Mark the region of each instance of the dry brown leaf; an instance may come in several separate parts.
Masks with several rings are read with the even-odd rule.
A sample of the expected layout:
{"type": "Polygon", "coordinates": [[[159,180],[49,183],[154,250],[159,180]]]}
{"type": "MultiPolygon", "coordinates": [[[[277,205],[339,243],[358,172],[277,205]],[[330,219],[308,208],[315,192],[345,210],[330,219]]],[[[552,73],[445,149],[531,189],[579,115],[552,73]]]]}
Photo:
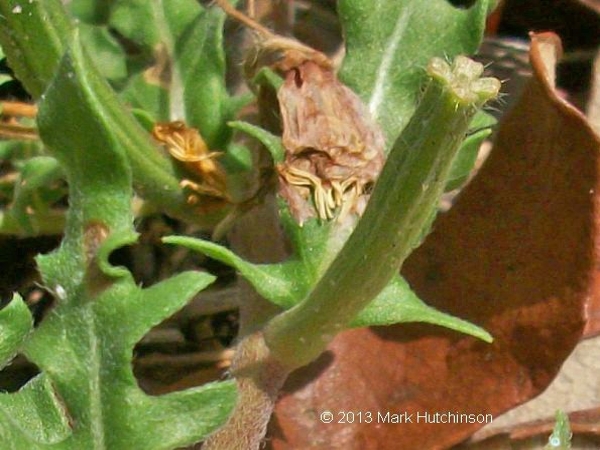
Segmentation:
{"type": "Polygon", "coordinates": [[[539,31],[552,30],[560,36],[567,51],[587,49],[595,50],[600,42],[600,18],[598,14],[598,0],[503,0],[502,17],[498,33],[514,36],[524,35],[528,30],[539,31]]]}
{"type": "Polygon", "coordinates": [[[600,0],[577,0],[581,3],[585,5],[592,10],[600,14],[600,0]]]}
{"type": "Polygon", "coordinates": [[[349,331],[338,336],[320,360],[292,375],[286,387],[287,393],[278,403],[270,432],[272,449],[444,449],[461,441],[483,425],[476,424],[417,423],[417,413],[441,413],[452,412],[497,415],[537,395],[549,384],[582,335],[586,302],[590,294],[597,253],[597,198],[600,143],[583,116],[554,93],[554,66],[561,48],[557,36],[548,33],[533,36],[531,54],[534,76],[515,109],[506,117],[489,160],[446,215],[440,217],[427,241],[408,259],[403,272],[417,293],[431,305],[485,327],[496,339],[492,345],[435,327],[417,324],[349,331]],[[374,419],[370,424],[356,418],[352,424],[323,424],[318,415],[325,410],[331,411],[336,423],[343,411],[372,412],[374,419]],[[377,413],[405,413],[414,423],[394,424],[377,423],[377,413]]]}
{"type": "MultiPolygon", "coordinates": [[[[600,52],[598,52],[595,59],[593,67],[593,75],[591,92],[587,107],[587,115],[589,123],[598,135],[600,135],[600,52]]],[[[596,336],[600,334],[600,269],[595,274],[595,285],[593,294],[590,301],[589,312],[588,310],[589,318],[585,331],[586,337],[596,336]]],[[[600,268],[600,260],[598,266],[600,268]]]]}
{"type": "Polygon", "coordinates": [[[590,97],[587,106],[587,117],[593,129],[600,135],[600,50],[594,60],[592,78],[592,86],[590,92],[590,97]]]}

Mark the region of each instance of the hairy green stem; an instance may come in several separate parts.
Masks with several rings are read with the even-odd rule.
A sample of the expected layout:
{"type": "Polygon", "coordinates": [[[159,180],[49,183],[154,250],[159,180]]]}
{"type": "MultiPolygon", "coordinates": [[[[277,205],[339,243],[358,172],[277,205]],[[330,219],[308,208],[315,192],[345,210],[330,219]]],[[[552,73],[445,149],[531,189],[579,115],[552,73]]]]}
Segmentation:
{"type": "Polygon", "coordinates": [[[418,244],[435,211],[453,160],[467,132],[471,118],[484,103],[497,95],[500,85],[499,80],[480,78],[483,67],[465,57],[458,57],[452,67],[439,58],[433,59],[428,68],[430,80],[415,114],[394,145],[364,214],[353,233],[313,290],[303,302],[272,320],[264,331],[265,339],[275,358],[290,368],[300,367],[315,359],[326,347],[336,334],[346,328],[349,322],[385,287],[414,247],[418,244]]]}
{"type": "MultiPolygon", "coordinates": [[[[289,372],[277,361],[271,357],[260,330],[264,323],[276,315],[281,310],[260,296],[249,284],[243,282],[241,298],[245,299],[240,304],[240,334],[241,340],[236,347],[236,353],[230,369],[238,388],[238,400],[233,413],[225,425],[207,439],[202,450],[228,450],[232,449],[259,450],[262,440],[280,390],[289,372]]],[[[264,202],[250,214],[243,216],[236,224],[229,236],[231,245],[237,253],[250,260],[263,263],[267,262],[271,263],[285,259],[287,254],[281,229],[277,226],[278,217],[276,212],[275,199],[268,195],[264,202]]]]}
{"type": "Polygon", "coordinates": [[[279,393],[289,373],[289,369],[285,368],[275,359],[271,356],[268,348],[265,344],[262,333],[256,332],[243,340],[236,350],[236,355],[232,365],[232,373],[235,377],[238,390],[237,404],[232,414],[224,426],[206,440],[202,448],[204,450],[229,450],[233,449],[254,450],[259,449],[279,393]]]}

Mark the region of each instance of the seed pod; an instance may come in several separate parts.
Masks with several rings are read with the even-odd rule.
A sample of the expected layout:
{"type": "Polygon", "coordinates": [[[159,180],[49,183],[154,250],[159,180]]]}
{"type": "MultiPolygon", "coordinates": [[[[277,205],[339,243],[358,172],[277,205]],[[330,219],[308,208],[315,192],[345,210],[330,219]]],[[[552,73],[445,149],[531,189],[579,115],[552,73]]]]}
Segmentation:
{"type": "Polygon", "coordinates": [[[301,225],[307,218],[315,216],[327,220],[337,217],[338,221],[344,220],[348,214],[362,214],[369,192],[384,164],[384,150],[385,142],[383,134],[358,96],[340,82],[332,71],[312,61],[306,61],[286,73],[285,81],[278,93],[279,104],[283,126],[282,142],[286,150],[285,161],[277,167],[280,177],[280,193],[288,202],[293,216],[301,225]]]}

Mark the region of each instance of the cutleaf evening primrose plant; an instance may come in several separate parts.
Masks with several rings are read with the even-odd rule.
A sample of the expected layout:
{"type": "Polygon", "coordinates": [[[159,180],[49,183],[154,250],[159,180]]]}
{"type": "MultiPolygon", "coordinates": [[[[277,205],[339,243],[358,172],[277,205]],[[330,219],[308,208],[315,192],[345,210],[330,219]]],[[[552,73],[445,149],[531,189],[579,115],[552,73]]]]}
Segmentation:
{"type": "MultiPolygon", "coordinates": [[[[10,449],[172,449],[203,441],[209,449],[248,449],[260,446],[277,394],[289,373],[317,358],[336,334],[348,328],[409,322],[428,322],[491,341],[491,337],[477,326],[428,307],[398,274],[403,261],[430,230],[441,194],[467,179],[479,143],[489,132],[490,119],[480,109],[498,94],[499,81],[482,77],[482,66],[465,56],[477,51],[486,18],[495,2],[480,0],[464,10],[445,0],[338,0],[346,56],[339,67],[326,55],[295,40],[278,36],[223,0],[207,6],[198,1],[0,0],[0,43],[11,69],[33,99],[34,105],[4,103],[2,112],[13,120],[0,126],[4,138],[0,153],[19,171],[0,219],[0,233],[27,236],[65,232],[60,249],[36,258],[44,288],[54,294],[56,304],[37,327],[19,294],[0,313],[0,356],[4,366],[19,352],[39,367],[40,373],[17,392],[0,394],[0,447],[10,449]],[[214,276],[204,272],[180,272],[148,288],[137,285],[128,269],[110,264],[110,253],[137,240],[133,220],[152,209],[223,237],[236,220],[275,192],[279,216],[292,250],[288,259],[278,264],[252,264],[216,242],[184,236],[165,237],[164,244],[183,246],[234,267],[278,311],[257,324],[241,324],[248,333],[239,337],[229,379],[157,397],[146,395],[138,386],[131,369],[133,346],[153,327],[183,307],[190,298],[213,282],[214,276]],[[226,83],[223,25],[228,14],[250,33],[243,70],[250,93],[234,95],[226,83]],[[266,168],[253,157],[261,146],[271,159],[266,168]],[[239,110],[247,104],[261,120],[242,118],[239,110]],[[57,206],[68,185],[68,209],[57,206]]],[[[256,308],[251,298],[239,308],[256,308]]]]}

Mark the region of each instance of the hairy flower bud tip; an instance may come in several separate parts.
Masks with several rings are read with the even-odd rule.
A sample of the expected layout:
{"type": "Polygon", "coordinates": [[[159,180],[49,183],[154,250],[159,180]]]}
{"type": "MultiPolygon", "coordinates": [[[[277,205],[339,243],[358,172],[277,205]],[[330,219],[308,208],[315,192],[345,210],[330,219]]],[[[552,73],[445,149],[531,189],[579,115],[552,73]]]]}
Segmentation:
{"type": "Polygon", "coordinates": [[[456,101],[463,103],[471,103],[476,105],[480,105],[496,97],[500,90],[501,85],[500,81],[495,78],[481,78],[485,67],[480,63],[476,62],[465,56],[457,56],[454,60],[451,65],[446,61],[440,58],[432,58],[427,69],[428,74],[435,80],[445,85],[453,92],[456,97],[456,101]]]}

